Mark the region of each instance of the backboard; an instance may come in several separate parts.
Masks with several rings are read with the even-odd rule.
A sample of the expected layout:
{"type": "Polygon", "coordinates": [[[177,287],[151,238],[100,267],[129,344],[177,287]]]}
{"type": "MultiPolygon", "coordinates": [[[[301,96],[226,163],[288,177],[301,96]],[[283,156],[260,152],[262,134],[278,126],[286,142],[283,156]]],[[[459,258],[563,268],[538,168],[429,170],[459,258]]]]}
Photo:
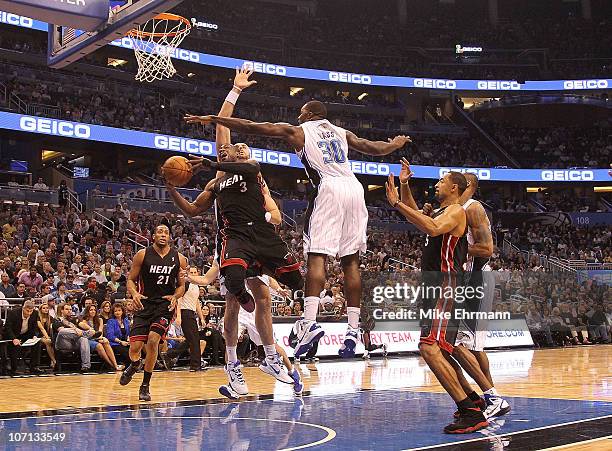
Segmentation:
{"type": "Polygon", "coordinates": [[[107,0],[109,9],[110,10],[108,20],[97,29],[93,31],[84,31],[64,25],[60,25],[49,22],[48,45],[48,65],[53,68],[62,68],[76,61],[115,40],[124,37],[130,30],[163,12],[167,11],[181,3],[184,0],[107,0]]]}

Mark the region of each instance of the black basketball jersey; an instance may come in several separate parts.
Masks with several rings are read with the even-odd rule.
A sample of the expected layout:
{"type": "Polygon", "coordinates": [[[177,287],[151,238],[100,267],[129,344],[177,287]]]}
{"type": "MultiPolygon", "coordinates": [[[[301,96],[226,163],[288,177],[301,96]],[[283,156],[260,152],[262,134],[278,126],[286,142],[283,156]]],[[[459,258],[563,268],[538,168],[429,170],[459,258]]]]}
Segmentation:
{"type": "Polygon", "coordinates": [[[167,255],[162,258],[152,246],[146,248],[143,262],[140,273],[139,286],[139,292],[148,298],[147,300],[154,299],[158,299],[168,295],[173,295],[177,287],[180,264],[179,254],[176,249],[171,248],[167,255]]]}
{"type": "MultiPolygon", "coordinates": [[[[427,235],[422,255],[421,263],[422,271],[433,271],[445,273],[454,273],[462,271],[465,262],[467,257],[467,240],[465,235],[458,237],[454,236],[450,233],[447,233],[434,237],[427,235]]],[[[442,214],[447,207],[444,207],[437,210],[432,214],[432,219],[442,214]]]]}
{"type": "Polygon", "coordinates": [[[260,175],[240,175],[227,173],[216,181],[213,189],[216,195],[216,205],[218,226],[219,230],[228,227],[245,225],[262,224],[268,225],[273,229],[272,225],[266,222],[265,217],[265,201],[263,192],[264,182],[260,175]]]}

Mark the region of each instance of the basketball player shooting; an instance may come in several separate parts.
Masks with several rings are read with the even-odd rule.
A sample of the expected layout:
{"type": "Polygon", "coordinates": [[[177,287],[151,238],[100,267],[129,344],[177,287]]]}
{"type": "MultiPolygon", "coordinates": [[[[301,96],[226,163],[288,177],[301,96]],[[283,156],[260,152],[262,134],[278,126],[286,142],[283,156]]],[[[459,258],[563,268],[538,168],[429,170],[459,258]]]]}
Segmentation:
{"type": "Polygon", "coordinates": [[[348,156],[349,148],[368,155],[387,155],[402,148],[411,140],[407,136],[397,136],[387,142],[366,140],[327,121],[327,110],[324,104],[318,101],[310,101],[303,106],[298,117],[299,126],[283,123],[257,123],[244,119],[213,116],[185,116],[187,123],[218,124],[238,132],[279,138],[290,144],[300,158],[315,189],[307,210],[304,231],[304,251],[307,261],[304,319],[298,321],[294,327],[298,340],[295,350],[296,357],[306,354],[310,349],[324,334],[323,329],[316,323],[319,301],[326,277],[325,264],[327,257],[340,258],[344,276],[344,290],[347,301],[348,329],[338,355],[344,357],[354,356],[358,335],[361,295],[361,280],[359,268],[359,253],[366,251],[366,235],[368,212],[365,203],[363,187],[352,172],[348,156]]]}
{"type": "Polygon", "coordinates": [[[434,211],[430,217],[415,209],[416,205],[409,191],[408,182],[411,172],[406,160],[404,158],[400,175],[402,199],[394,183],[394,177],[391,173],[385,186],[388,202],[420,230],[427,234],[421,260],[423,284],[426,288],[422,301],[425,310],[435,310],[435,314],[451,314],[450,319],[443,319],[432,316],[421,319],[420,353],[440,383],[458,405],[458,414],[455,421],[444,428],[444,432],[456,434],[473,432],[488,426],[488,422],[479,407],[467,396],[449,359],[450,354],[457,359],[463,368],[478,382],[488,389],[492,388],[480,369],[474,356],[464,346],[454,346],[457,330],[457,320],[454,313],[455,306],[453,291],[456,287],[459,273],[467,256],[467,241],[465,236],[467,225],[466,213],[459,202],[460,197],[467,187],[467,181],[463,174],[456,172],[449,172],[436,183],[436,197],[440,203],[440,208],[434,211]],[[446,288],[451,288],[452,295],[431,295],[431,290],[435,293],[447,292],[446,288]]]}
{"type": "Polygon", "coordinates": [[[139,390],[139,400],[144,401],[151,401],[149,385],[157,358],[160,340],[166,333],[172,321],[177,301],[185,293],[184,273],[187,266],[187,259],[170,245],[170,229],[165,223],[156,227],[153,237],[153,245],[141,250],[134,256],[127,283],[127,290],[133,300],[136,311],[130,335],[129,357],[131,362],[121,375],[120,384],[127,385],[141,366],[141,352],[144,347],[146,352],[143,381],[139,390]]]}

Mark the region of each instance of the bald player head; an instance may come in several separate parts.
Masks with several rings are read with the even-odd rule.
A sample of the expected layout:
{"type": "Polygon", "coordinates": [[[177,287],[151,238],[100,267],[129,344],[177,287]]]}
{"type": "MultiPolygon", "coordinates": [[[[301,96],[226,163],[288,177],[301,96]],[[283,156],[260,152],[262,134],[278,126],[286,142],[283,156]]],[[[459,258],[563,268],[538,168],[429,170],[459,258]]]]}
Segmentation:
{"type": "Polygon", "coordinates": [[[301,124],[309,121],[327,119],[327,108],[321,101],[313,100],[308,102],[301,108],[299,117],[298,118],[298,122],[301,124]]]}

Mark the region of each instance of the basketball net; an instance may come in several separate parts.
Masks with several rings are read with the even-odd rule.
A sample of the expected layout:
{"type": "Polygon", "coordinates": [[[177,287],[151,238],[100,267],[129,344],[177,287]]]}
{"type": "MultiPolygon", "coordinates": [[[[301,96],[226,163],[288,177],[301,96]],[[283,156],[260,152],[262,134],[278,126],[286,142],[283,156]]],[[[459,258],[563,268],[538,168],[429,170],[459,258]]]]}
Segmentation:
{"type": "Polygon", "coordinates": [[[189,21],[183,17],[168,13],[162,13],[129,32],[128,36],[131,40],[138,65],[138,70],[135,80],[143,82],[151,82],[165,78],[171,78],[176,72],[171,60],[172,54],[192,29],[189,21]]]}

